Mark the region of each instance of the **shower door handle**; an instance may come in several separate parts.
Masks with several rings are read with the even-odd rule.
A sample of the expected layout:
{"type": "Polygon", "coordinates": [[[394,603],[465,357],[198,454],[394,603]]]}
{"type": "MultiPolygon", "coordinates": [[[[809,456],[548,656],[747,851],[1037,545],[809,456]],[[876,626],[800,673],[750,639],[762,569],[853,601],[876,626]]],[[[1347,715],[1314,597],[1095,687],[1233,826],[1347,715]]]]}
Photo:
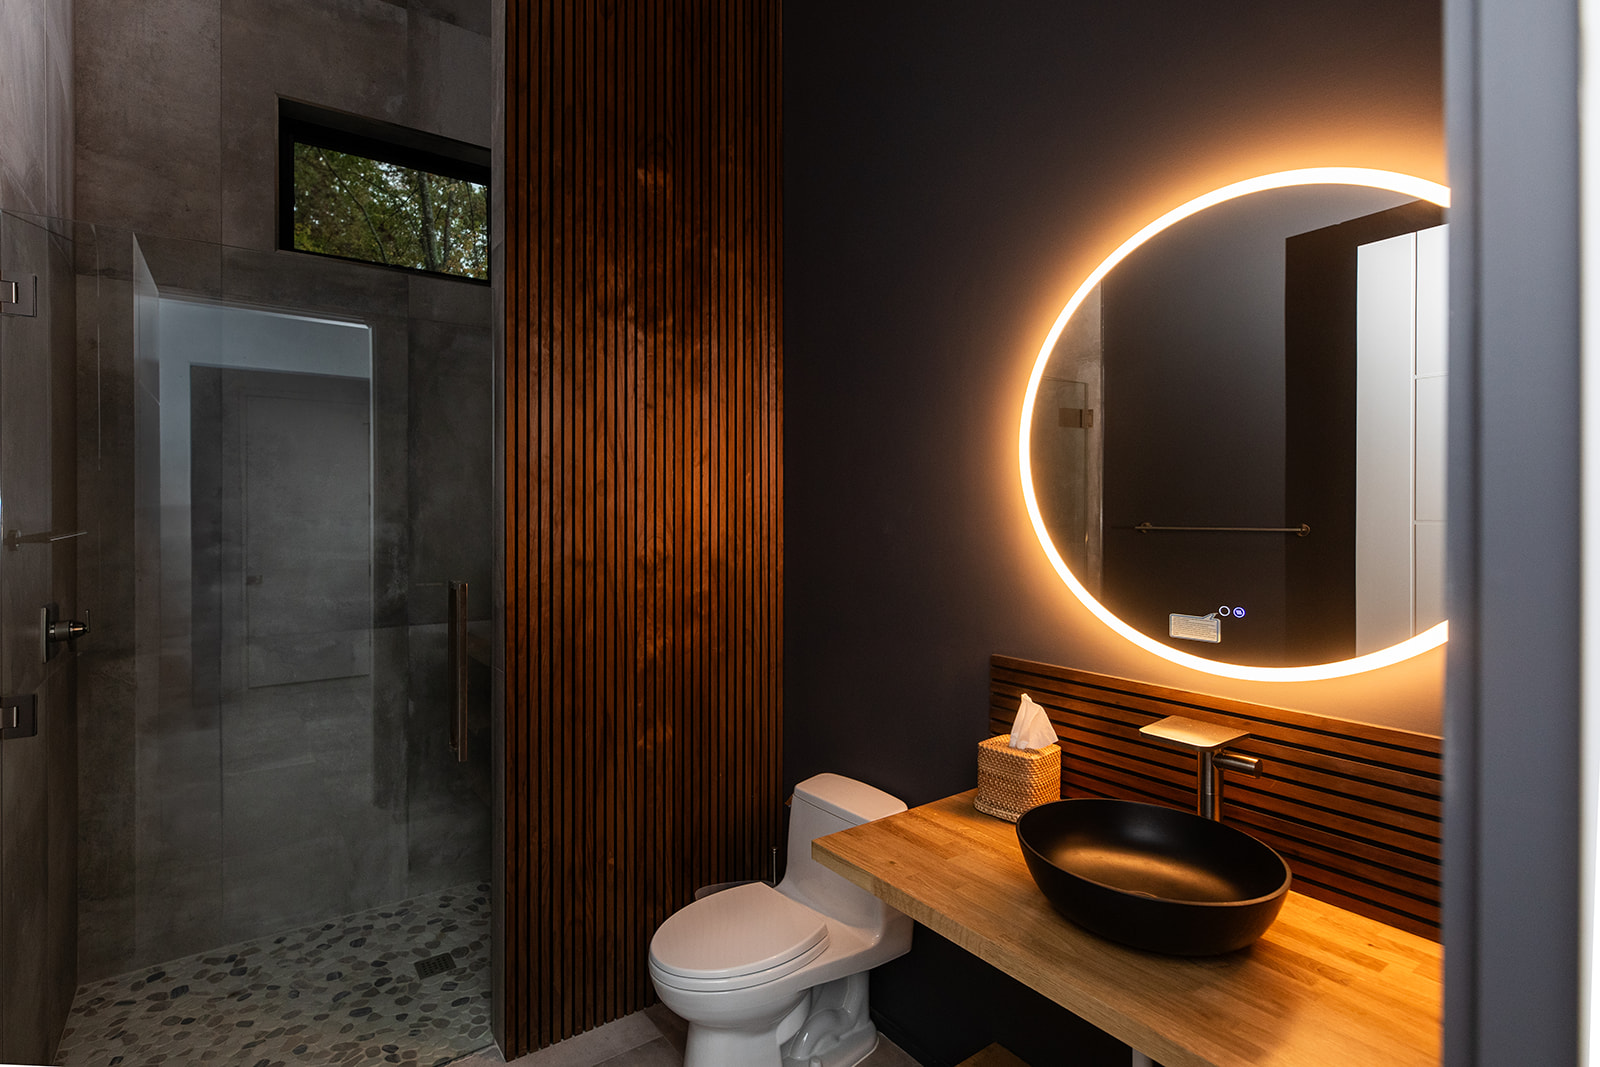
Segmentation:
{"type": "Polygon", "coordinates": [[[468,583],[464,581],[451,581],[448,585],[447,624],[447,661],[450,749],[459,763],[467,761],[468,651],[468,583]]]}

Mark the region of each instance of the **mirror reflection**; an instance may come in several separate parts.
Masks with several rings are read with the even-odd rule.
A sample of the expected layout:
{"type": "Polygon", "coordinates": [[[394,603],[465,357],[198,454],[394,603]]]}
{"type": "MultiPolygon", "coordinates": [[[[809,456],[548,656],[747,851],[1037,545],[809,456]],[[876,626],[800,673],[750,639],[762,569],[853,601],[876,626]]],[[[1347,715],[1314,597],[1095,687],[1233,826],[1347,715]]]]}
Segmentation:
{"type": "Polygon", "coordinates": [[[1225,663],[1278,667],[1329,663],[1386,649],[1443,620],[1446,227],[1443,207],[1383,188],[1319,183],[1256,192],[1212,206],[1170,226],[1127,255],[1086,295],[1060,330],[1034,390],[1026,466],[1047,538],[1077,581],[1116,617],[1164,646],[1225,663]]]}

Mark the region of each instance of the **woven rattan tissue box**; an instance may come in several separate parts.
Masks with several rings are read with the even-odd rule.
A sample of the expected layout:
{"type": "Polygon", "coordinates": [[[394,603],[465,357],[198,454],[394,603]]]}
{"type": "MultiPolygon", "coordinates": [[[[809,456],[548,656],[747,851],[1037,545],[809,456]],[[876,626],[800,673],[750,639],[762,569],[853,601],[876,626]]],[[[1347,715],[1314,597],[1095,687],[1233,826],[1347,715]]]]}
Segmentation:
{"type": "Polygon", "coordinates": [[[1042,749],[1014,749],[1009,747],[1010,734],[1003,734],[980,742],[978,748],[978,788],[974,803],[977,810],[1014,823],[1023,813],[1040,804],[1060,799],[1061,750],[1058,744],[1051,744],[1042,749]]]}

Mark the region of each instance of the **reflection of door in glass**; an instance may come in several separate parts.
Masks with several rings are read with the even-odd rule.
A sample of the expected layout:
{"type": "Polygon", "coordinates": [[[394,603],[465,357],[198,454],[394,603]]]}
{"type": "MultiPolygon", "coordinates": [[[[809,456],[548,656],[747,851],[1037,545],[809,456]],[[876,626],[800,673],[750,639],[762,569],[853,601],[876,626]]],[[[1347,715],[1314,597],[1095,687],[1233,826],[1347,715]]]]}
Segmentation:
{"type": "Polygon", "coordinates": [[[1040,380],[1035,403],[1036,411],[1029,448],[1036,502],[1057,551],[1075,576],[1088,576],[1089,518],[1091,508],[1087,480],[1089,431],[1095,414],[1088,404],[1086,383],[1047,377],[1040,380]]]}
{"type": "Polygon", "coordinates": [[[244,591],[242,638],[246,684],[252,687],[365,675],[371,673],[371,586],[368,389],[365,381],[302,375],[274,375],[278,381],[240,387],[224,395],[223,433],[239,442],[240,528],[232,532],[238,539],[244,591]]]}
{"type": "Polygon", "coordinates": [[[370,398],[368,380],[324,375],[198,366],[191,368],[196,696],[214,701],[221,729],[224,929],[237,934],[345,910],[350,879],[368,880],[366,853],[384,837],[385,815],[374,806],[370,398]]]}

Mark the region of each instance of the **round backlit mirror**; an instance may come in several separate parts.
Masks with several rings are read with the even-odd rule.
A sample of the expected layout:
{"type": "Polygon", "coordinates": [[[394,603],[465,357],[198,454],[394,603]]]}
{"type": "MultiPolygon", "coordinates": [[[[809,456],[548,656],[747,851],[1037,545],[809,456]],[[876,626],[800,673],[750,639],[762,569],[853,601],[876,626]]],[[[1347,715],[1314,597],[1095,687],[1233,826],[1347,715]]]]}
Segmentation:
{"type": "Polygon", "coordinates": [[[1028,511],[1041,545],[1069,589],[1109,627],[1148,650],[1186,666],[1232,677],[1295,680],[1350,674],[1405,659],[1446,640],[1443,617],[1446,187],[1382,170],[1324,168],[1275,174],[1228,186],[1176,208],[1125,241],[1072,295],[1041,347],[1029,381],[1019,432],[1021,479],[1028,511]]]}

